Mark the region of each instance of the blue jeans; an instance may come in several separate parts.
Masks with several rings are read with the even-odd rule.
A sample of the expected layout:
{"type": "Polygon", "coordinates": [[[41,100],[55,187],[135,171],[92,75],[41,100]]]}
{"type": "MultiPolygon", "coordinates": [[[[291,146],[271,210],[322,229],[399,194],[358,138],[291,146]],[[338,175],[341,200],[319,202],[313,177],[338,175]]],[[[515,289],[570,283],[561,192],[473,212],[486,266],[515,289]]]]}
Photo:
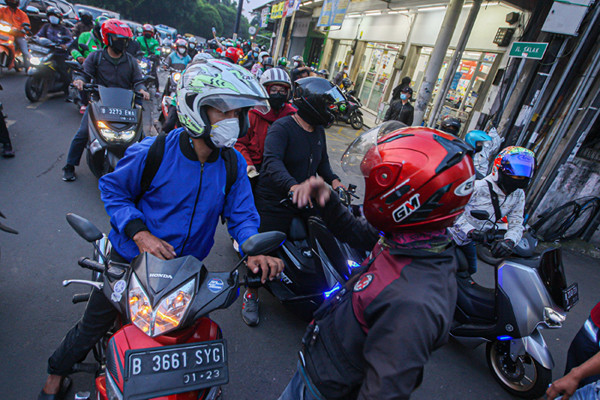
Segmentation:
{"type": "Polygon", "coordinates": [[[80,126],[78,130],[72,140],[68,154],[66,164],[73,166],[79,165],[80,160],[88,141],[89,132],[88,125],[88,111],[86,110],[82,118],[80,126]]]}
{"type": "Polygon", "coordinates": [[[296,372],[287,386],[284,391],[278,399],[279,400],[324,400],[322,396],[317,392],[315,388],[309,388],[306,383],[302,375],[305,373],[298,361],[297,371],[296,372]]]}
{"type": "MultiPolygon", "coordinates": [[[[600,380],[595,382],[587,385],[582,388],[578,389],[570,398],[570,400],[600,400],[600,380]]],[[[558,400],[562,399],[562,396],[556,399],[558,400]]]]}
{"type": "Polygon", "coordinates": [[[459,246],[464,253],[466,257],[468,265],[468,272],[472,275],[476,273],[477,269],[477,254],[476,245],[474,242],[470,242],[462,246],[459,246]]]}

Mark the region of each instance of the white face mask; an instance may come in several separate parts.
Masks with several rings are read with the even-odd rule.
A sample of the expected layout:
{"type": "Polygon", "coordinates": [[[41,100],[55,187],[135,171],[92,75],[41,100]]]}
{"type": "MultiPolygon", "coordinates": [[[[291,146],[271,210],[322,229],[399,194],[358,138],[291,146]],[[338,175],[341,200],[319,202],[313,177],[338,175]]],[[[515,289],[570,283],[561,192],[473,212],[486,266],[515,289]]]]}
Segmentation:
{"type": "Polygon", "coordinates": [[[60,21],[58,17],[54,16],[50,16],[49,18],[49,22],[54,25],[58,24],[60,21]]]}
{"type": "Polygon", "coordinates": [[[184,53],[185,55],[186,49],[182,48],[178,48],[178,52],[183,55],[184,53]]]}
{"type": "Polygon", "coordinates": [[[229,118],[212,125],[210,136],[212,143],[218,148],[222,148],[226,147],[230,148],[234,146],[240,133],[239,118],[229,118]]]}

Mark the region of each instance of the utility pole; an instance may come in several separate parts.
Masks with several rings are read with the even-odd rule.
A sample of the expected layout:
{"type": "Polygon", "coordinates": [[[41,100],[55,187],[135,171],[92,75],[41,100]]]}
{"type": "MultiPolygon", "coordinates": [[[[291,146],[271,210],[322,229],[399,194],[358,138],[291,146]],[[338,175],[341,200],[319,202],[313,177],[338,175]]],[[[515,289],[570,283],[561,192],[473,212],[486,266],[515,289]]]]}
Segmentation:
{"type": "Polygon", "coordinates": [[[238,35],[239,33],[239,31],[241,19],[243,7],[243,0],[238,0],[238,6],[235,24],[234,29],[234,35],[238,35]]]}
{"type": "Polygon", "coordinates": [[[433,50],[429,60],[422,84],[421,85],[415,105],[413,126],[421,125],[423,121],[428,104],[431,99],[433,90],[446,54],[450,42],[465,0],[451,0],[447,7],[445,16],[433,50]]]}
{"type": "Polygon", "coordinates": [[[285,25],[285,18],[281,18],[276,40],[276,45],[275,52],[271,55],[274,59],[279,57],[279,50],[282,48],[281,43],[283,40],[283,33],[285,25]]]}
{"type": "Polygon", "coordinates": [[[291,18],[290,23],[286,37],[286,41],[285,41],[282,53],[282,57],[286,55],[288,51],[289,45],[291,40],[291,36],[295,20],[295,18],[296,12],[294,11],[291,18]]]}
{"type": "MultiPolygon", "coordinates": [[[[451,86],[455,74],[470,35],[480,8],[482,0],[474,0],[464,28],[455,51],[446,71],[445,76],[441,85],[429,118],[428,125],[430,127],[434,127],[446,96],[451,86]]],[[[462,104],[466,103],[467,94],[462,104]]]]}

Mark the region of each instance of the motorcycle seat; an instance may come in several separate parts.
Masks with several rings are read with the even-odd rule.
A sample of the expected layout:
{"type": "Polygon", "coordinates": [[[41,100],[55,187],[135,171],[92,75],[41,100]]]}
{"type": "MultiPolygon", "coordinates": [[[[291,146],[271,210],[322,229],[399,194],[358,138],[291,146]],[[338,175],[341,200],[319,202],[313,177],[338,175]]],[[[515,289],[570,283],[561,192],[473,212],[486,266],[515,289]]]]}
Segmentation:
{"type": "Polygon", "coordinates": [[[294,217],[291,222],[289,230],[288,239],[292,241],[299,241],[307,239],[307,232],[305,224],[302,219],[298,217],[294,217]]]}

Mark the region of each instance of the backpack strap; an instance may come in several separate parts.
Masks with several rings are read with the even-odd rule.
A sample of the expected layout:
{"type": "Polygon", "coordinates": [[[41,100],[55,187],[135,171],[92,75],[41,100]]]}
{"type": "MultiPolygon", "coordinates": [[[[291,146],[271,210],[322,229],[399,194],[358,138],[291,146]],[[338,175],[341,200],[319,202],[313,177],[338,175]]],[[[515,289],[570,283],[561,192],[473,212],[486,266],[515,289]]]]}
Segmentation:
{"type": "Polygon", "coordinates": [[[503,216],[500,208],[498,196],[496,192],[493,189],[492,183],[486,180],[486,182],[488,185],[490,193],[490,195],[495,214],[495,221],[498,221],[503,218],[503,216]]]}
{"type": "MultiPolygon", "coordinates": [[[[237,179],[237,156],[234,149],[230,148],[225,148],[221,150],[221,156],[224,160],[226,171],[225,200],[225,203],[229,194],[233,185],[237,179]]],[[[221,213],[221,221],[224,225],[226,221],[224,215],[224,207],[221,213]]]]}
{"type": "Polygon", "coordinates": [[[146,158],[146,162],[142,173],[141,184],[140,183],[141,190],[136,202],[137,203],[148,190],[153,180],[161,165],[164,154],[167,134],[159,134],[150,147],[146,158]]]}

